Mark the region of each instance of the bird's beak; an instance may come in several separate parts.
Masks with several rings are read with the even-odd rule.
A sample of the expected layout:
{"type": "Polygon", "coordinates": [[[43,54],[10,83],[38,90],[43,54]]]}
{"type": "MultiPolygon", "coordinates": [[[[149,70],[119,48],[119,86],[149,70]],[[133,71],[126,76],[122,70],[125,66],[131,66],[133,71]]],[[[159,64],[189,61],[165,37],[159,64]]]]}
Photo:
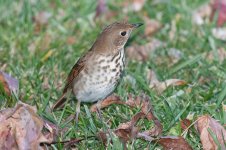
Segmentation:
{"type": "Polygon", "coordinates": [[[131,24],[133,28],[137,28],[143,25],[143,23],[134,23],[136,24],[131,24]]]}

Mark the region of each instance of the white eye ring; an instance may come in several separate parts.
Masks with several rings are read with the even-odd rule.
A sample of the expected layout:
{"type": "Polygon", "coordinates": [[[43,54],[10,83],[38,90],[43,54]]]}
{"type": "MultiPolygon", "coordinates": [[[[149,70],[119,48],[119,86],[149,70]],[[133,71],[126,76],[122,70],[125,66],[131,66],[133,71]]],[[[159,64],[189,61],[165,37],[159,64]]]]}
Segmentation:
{"type": "Polygon", "coordinates": [[[127,33],[128,32],[124,31],[120,33],[122,35],[120,36],[125,36],[127,33]]]}

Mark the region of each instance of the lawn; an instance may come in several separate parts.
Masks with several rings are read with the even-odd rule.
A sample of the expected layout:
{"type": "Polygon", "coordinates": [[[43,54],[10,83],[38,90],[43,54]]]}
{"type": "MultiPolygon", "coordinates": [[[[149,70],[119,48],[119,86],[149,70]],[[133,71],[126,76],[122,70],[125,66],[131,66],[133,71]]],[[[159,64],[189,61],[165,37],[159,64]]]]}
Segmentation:
{"type": "MultiPolygon", "coordinates": [[[[172,135],[179,136],[183,133],[180,123],[181,120],[188,118],[193,122],[201,115],[208,114],[222,124],[226,124],[226,112],[225,108],[226,102],[226,60],[220,61],[220,57],[216,50],[225,47],[225,42],[217,39],[211,33],[212,28],[216,27],[216,21],[210,22],[200,26],[195,25],[192,21],[192,13],[201,5],[208,1],[202,0],[170,0],[155,1],[147,0],[142,10],[135,12],[136,11],[122,12],[128,6],[121,0],[111,1],[107,1],[108,11],[115,12],[106,18],[100,17],[94,20],[97,4],[95,0],[84,0],[80,1],[64,0],[39,0],[26,0],[22,1],[4,0],[0,0],[0,70],[8,73],[18,79],[19,83],[19,96],[10,100],[3,96],[1,96],[0,108],[10,107],[15,105],[18,99],[24,102],[37,107],[39,115],[43,118],[56,124],[61,128],[66,129],[57,138],[58,141],[67,140],[73,138],[86,138],[75,146],[81,149],[104,149],[104,144],[94,137],[98,131],[117,128],[119,124],[129,121],[139,110],[115,104],[106,108],[101,111],[103,119],[101,122],[97,114],[89,111],[90,104],[82,104],[79,122],[77,128],[74,121],[66,122],[66,120],[70,115],[75,113],[76,101],[71,100],[61,111],[50,112],[51,107],[61,94],[68,73],[80,56],[91,47],[97,36],[103,28],[113,22],[122,20],[127,17],[129,23],[136,23],[143,22],[144,26],[133,32],[131,37],[125,47],[130,47],[136,44],[141,46],[147,44],[153,37],[166,44],[150,54],[147,60],[143,61],[136,61],[126,58],[127,63],[125,72],[125,76],[115,91],[116,94],[120,96],[122,100],[126,100],[129,94],[138,95],[145,93],[150,99],[154,113],[163,126],[163,131],[162,135],[172,135]],[[160,81],[174,78],[184,80],[188,84],[181,86],[170,86],[160,94],[154,90],[149,88],[149,81],[146,73],[148,69],[154,71],[160,81]],[[162,24],[161,29],[151,35],[144,36],[146,27],[144,15],[146,18],[159,20],[162,24]],[[173,63],[169,55],[169,49],[176,49],[180,54],[178,61],[173,63]],[[214,54],[211,60],[204,56],[210,52],[214,54]]],[[[187,142],[191,145],[193,149],[203,149],[198,132],[192,126],[187,134],[182,134],[187,142]]],[[[161,149],[161,145],[138,139],[128,143],[128,149],[161,149]]],[[[117,137],[112,137],[112,144],[109,144],[109,149],[121,149],[122,145],[120,141],[117,137]]],[[[146,120],[137,123],[144,130],[149,128],[153,123],[146,120]]],[[[63,143],[51,145],[53,149],[63,149],[63,143]]]]}

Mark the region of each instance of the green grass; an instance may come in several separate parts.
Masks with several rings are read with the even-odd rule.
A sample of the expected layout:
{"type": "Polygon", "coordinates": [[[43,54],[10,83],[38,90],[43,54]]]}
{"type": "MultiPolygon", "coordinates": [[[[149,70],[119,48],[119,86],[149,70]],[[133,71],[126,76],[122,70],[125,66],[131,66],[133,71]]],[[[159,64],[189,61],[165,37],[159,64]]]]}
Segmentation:
{"type": "MultiPolygon", "coordinates": [[[[162,124],[164,130],[163,135],[181,135],[181,127],[178,125],[180,120],[185,118],[190,114],[194,114],[194,121],[199,115],[208,114],[219,120],[221,124],[226,124],[226,113],[222,108],[222,103],[226,104],[226,81],[226,61],[219,63],[217,54],[214,61],[210,61],[203,57],[204,53],[211,51],[215,52],[217,48],[224,47],[225,43],[214,38],[211,33],[211,28],[216,25],[213,23],[199,27],[193,25],[191,21],[191,15],[193,10],[205,2],[205,0],[182,1],[178,0],[164,1],[159,4],[152,4],[152,1],[147,0],[146,4],[141,12],[131,12],[127,14],[122,13],[121,0],[114,1],[108,1],[109,9],[118,12],[118,15],[110,20],[106,20],[102,23],[95,24],[92,19],[95,14],[96,4],[94,0],[72,1],[73,0],[63,1],[59,0],[53,1],[48,1],[44,0],[31,2],[27,0],[16,2],[12,0],[0,0],[0,69],[11,74],[19,80],[20,88],[19,99],[29,104],[37,106],[39,114],[43,117],[59,125],[60,127],[69,129],[58,138],[61,140],[83,137],[87,139],[78,144],[79,149],[104,149],[104,145],[94,138],[87,138],[87,137],[95,135],[97,131],[109,128],[116,128],[120,123],[128,121],[139,110],[117,105],[113,105],[107,108],[102,111],[104,123],[100,122],[97,115],[89,112],[89,104],[82,105],[79,124],[77,130],[74,122],[65,122],[68,116],[75,113],[75,108],[76,102],[72,101],[61,111],[50,113],[50,107],[60,95],[63,87],[63,83],[72,66],[78,59],[81,54],[90,48],[96,37],[103,27],[115,21],[121,20],[127,15],[129,22],[143,22],[143,15],[146,14],[151,18],[155,18],[159,12],[163,15],[161,21],[163,28],[153,36],[162,41],[166,42],[167,46],[156,51],[154,55],[146,63],[133,62],[129,62],[125,73],[132,76],[136,79],[136,84],[134,88],[128,81],[122,80],[121,84],[117,87],[116,93],[124,99],[131,93],[135,95],[145,92],[151,99],[154,109],[155,114],[162,124]],[[146,68],[152,69],[156,72],[159,79],[163,81],[172,78],[178,78],[186,81],[190,84],[182,87],[170,87],[160,95],[149,89],[145,73],[146,68]],[[46,11],[52,14],[46,27],[42,28],[38,34],[34,32],[35,25],[31,18],[41,11],[46,11]],[[167,49],[175,48],[180,50],[183,54],[181,60],[170,67],[167,57],[167,49]],[[176,31],[174,40],[170,40],[169,35],[171,22],[175,19],[176,15],[180,15],[180,19],[176,23],[176,31]],[[75,37],[75,43],[71,45],[67,44],[67,38],[71,36],[75,37]],[[209,79],[206,83],[202,84],[198,81],[201,77],[209,79]],[[178,91],[182,91],[182,95],[172,98],[168,98],[177,93],[178,91]],[[48,59],[44,59],[45,55],[52,50],[52,54],[48,59]],[[43,83],[46,79],[48,83],[48,87],[44,90],[43,83]],[[156,61],[159,56],[163,58],[161,64],[156,61]],[[192,88],[191,92],[186,92],[187,88],[192,88]],[[46,37],[51,40],[48,45],[46,37]],[[59,14],[63,12],[63,17],[59,14]],[[35,47],[32,49],[32,43],[35,47]],[[106,122],[111,119],[110,123],[106,122]]],[[[185,138],[194,149],[202,149],[198,133],[192,128],[192,132],[188,133],[185,138]]],[[[144,44],[149,41],[143,37],[144,31],[144,27],[134,33],[126,46],[133,44],[144,44]]],[[[149,146],[149,149],[154,149],[160,147],[154,143],[150,143],[140,140],[135,140],[129,144],[130,149],[142,149],[149,146]]],[[[117,138],[113,138],[113,143],[109,149],[120,149],[122,146],[117,138]]],[[[5,103],[0,103],[2,108],[15,104],[16,100],[12,101],[10,99],[9,104],[5,103]]],[[[149,128],[150,123],[144,120],[144,129],[149,128]]],[[[57,144],[53,146],[58,149],[62,148],[62,144],[57,144]]],[[[7,101],[7,97],[1,96],[1,101],[7,101]]]]}

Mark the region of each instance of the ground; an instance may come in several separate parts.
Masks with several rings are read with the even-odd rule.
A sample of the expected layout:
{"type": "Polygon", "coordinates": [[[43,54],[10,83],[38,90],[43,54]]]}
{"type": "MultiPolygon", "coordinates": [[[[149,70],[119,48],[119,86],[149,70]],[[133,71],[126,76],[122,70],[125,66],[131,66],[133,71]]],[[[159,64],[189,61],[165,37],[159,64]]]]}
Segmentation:
{"type": "MultiPolygon", "coordinates": [[[[63,110],[51,113],[50,108],[56,100],[61,94],[67,75],[74,64],[83,53],[89,49],[102,28],[111,23],[126,18],[132,23],[140,22],[144,22],[144,16],[153,19],[159,19],[162,25],[161,29],[151,36],[158,39],[167,45],[160,48],[144,62],[132,61],[128,58],[125,76],[131,76],[135,81],[134,86],[130,80],[123,79],[115,92],[120,96],[122,100],[126,100],[129,94],[137,95],[144,93],[149,96],[154,109],[154,113],[163,125],[163,135],[181,135],[182,131],[179,121],[189,117],[194,121],[199,115],[208,114],[217,120],[222,124],[226,124],[226,113],[222,106],[223,101],[225,105],[226,85],[225,81],[226,79],[226,61],[219,62],[219,56],[215,53],[217,49],[224,47],[225,43],[214,38],[211,33],[211,29],[216,26],[215,22],[210,23],[200,26],[195,26],[192,22],[192,14],[195,9],[207,1],[203,0],[183,1],[178,0],[166,1],[153,1],[147,0],[142,10],[138,12],[131,11],[127,13],[122,13],[124,6],[122,0],[112,1],[107,1],[108,10],[116,12],[110,19],[101,19],[93,21],[96,9],[96,0],[90,0],[76,1],[64,0],[48,1],[26,0],[18,2],[11,0],[0,1],[0,54],[1,58],[0,63],[0,70],[8,73],[18,79],[20,88],[18,99],[29,104],[37,107],[39,115],[63,128],[68,130],[59,136],[59,140],[63,140],[74,138],[84,137],[88,140],[81,141],[77,146],[82,149],[95,149],[104,148],[103,144],[95,138],[87,138],[96,134],[96,132],[108,128],[116,128],[120,123],[129,121],[138,110],[119,105],[112,105],[102,111],[103,121],[101,123],[96,113],[90,113],[89,108],[92,104],[83,104],[81,108],[80,120],[77,128],[74,122],[64,122],[69,116],[75,113],[75,107],[76,101],[72,101],[66,105],[63,110]],[[147,68],[155,71],[159,80],[162,81],[173,78],[185,80],[188,84],[182,86],[170,87],[160,94],[152,89],[150,89],[146,73],[147,68]],[[167,50],[171,48],[181,51],[179,62],[172,63],[169,59],[167,50]],[[207,59],[204,55],[209,52],[216,54],[213,60],[207,59]],[[173,23],[176,30],[172,29],[173,23]],[[179,93],[183,93],[178,96],[174,96],[179,93]]],[[[126,47],[136,44],[143,45],[149,42],[150,37],[144,36],[145,25],[133,33],[126,47]]],[[[187,142],[195,149],[203,149],[197,132],[193,127],[190,132],[184,136],[187,142]]],[[[142,149],[147,147],[150,149],[160,148],[159,145],[141,140],[135,140],[129,143],[129,149],[142,149]]],[[[16,103],[16,98],[10,101],[1,95],[1,108],[12,106],[16,103]]],[[[111,149],[119,148],[121,144],[115,136],[111,149]]],[[[141,125],[143,130],[153,124],[147,121],[137,123],[141,125]]],[[[51,146],[56,149],[60,149],[64,145],[56,144],[51,146]]]]}

